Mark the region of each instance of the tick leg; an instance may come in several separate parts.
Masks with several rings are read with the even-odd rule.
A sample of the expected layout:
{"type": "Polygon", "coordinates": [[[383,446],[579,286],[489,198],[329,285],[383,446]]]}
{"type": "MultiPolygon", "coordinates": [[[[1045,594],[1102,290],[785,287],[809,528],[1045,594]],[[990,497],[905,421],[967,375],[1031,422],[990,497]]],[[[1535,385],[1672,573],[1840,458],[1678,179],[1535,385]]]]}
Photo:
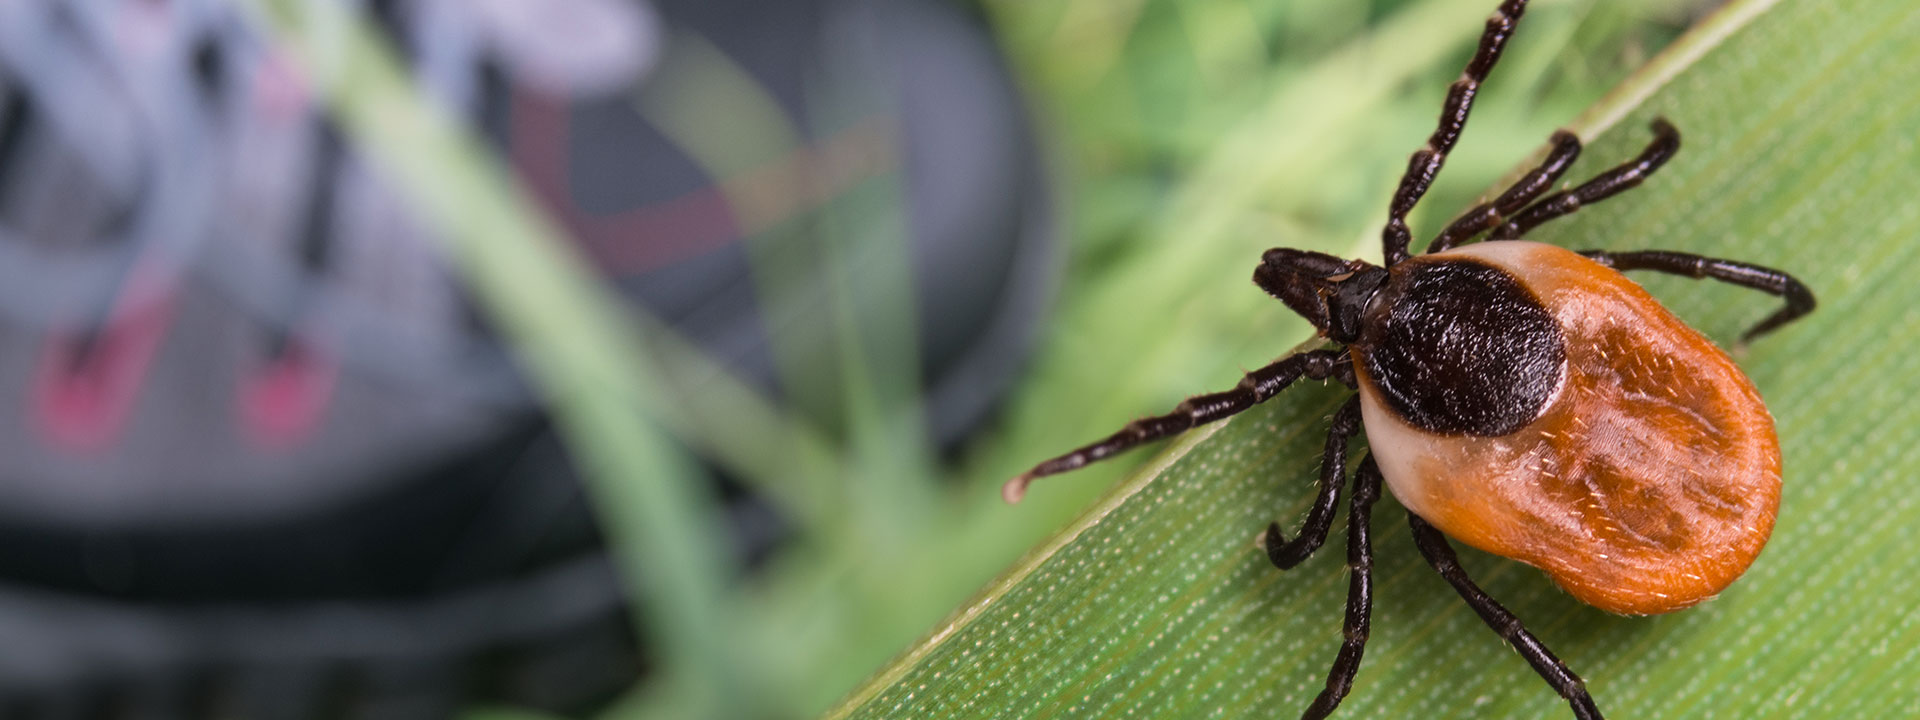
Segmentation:
{"type": "Polygon", "coordinates": [[[1391,201],[1389,218],[1382,234],[1385,264],[1389,267],[1407,258],[1411,234],[1404,220],[1430,186],[1463,130],[1479,87],[1498,60],[1526,7],[1527,0],[1506,0],[1487,21],[1476,52],[1457,81],[1450,86],[1437,129],[1423,146],[1410,157],[1408,166],[1391,201]]]}
{"type": "Polygon", "coordinates": [[[1325,688],[1302,715],[1303,720],[1319,720],[1330,715],[1350,690],[1369,636],[1372,587],[1372,547],[1370,539],[1370,521],[1373,505],[1380,495],[1382,476],[1370,454],[1362,462],[1355,476],[1348,531],[1348,561],[1350,581],[1343,631],[1344,642],[1329,673],[1325,688]]]}
{"type": "Polygon", "coordinates": [[[1603,173],[1575,188],[1550,195],[1522,211],[1510,221],[1494,230],[1489,240],[1509,240],[1519,238],[1535,227],[1636,186],[1667,162],[1680,148],[1680,135],[1676,128],[1663,118],[1656,118],[1650,125],[1656,137],[1636,158],[1603,173]]]}
{"type": "Polygon", "coordinates": [[[1415,544],[1427,561],[1481,617],[1483,621],[1512,646],[1571,706],[1575,716],[1580,720],[1600,720],[1601,715],[1585,687],[1584,682],[1523,626],[1520,620],[1472,582],[1458,562],[1456,554],[1442,534],[1415,514],[1409,512],[1409,519],[1415,544]]]}
{"type": "Polygon", "coordinates": [[[1476,206],[1456,219],[1428,246],[1427,253],[1440,252],[1456,246],[1476,235],[1499,226],[1509,217],[1523,210],[1538,197],[1553,186],[1579,156],[1582,146],[1578,138],[1563,130],[1554,132],[1550,140],[1552,147],[1547,156],[1540,165],[1526,174],[1493,201],[1476,206]]]}
{"type": "Polygon", "coordinates": [[[1073,470],[1139,445],[1176,434],[1196,426],[1230,417],[1272,397],[1302,377],[1322,380],[1335,377],[1350,385],[1351,372],[1349,357],[1344,349],[1324,349],[1291,355],[1245,375],[1236,388],[1222,392],[1191,397],[1179,404],[1171,413],[1137,420],[1105,439],[1040,463],[1028,471],[1008,481],[1003,487],[1003,498],[1011,503],[1018,502],[1033,479],[1073,470]]]}
{"type": "Polygon", "coordinates": [[[1319,482],[1319,493],[1304,522],[1299,535],[1289,542],[1283,535],[1277,523],[1270,524],[1264,537],[1264,547],[1271,562],[1279,569],[1291,569],[1308,558],[1323,545],[1337,507],[1341,488],[1346,482],[1345,464],[1349,439],[1360,429],[1360,398],[1356,395],[1345,403],[1335,415],[1330,426],[1324,451],[1319,482]]]}
{"type": "Polygon", "coordinates": [[[1648,270],[1697,278],[1708,278],[1760,291],[1784,299],[1786,305],[1745,332],[1739,341],[1743,344],[1811,312],[1816,306],[1816,299],[1805,285],[1787,273],[1762,266],[1677,252],[1660,251],[1613,252],[1590,250],[1579,253],[1617,270],[1648,270]]]}

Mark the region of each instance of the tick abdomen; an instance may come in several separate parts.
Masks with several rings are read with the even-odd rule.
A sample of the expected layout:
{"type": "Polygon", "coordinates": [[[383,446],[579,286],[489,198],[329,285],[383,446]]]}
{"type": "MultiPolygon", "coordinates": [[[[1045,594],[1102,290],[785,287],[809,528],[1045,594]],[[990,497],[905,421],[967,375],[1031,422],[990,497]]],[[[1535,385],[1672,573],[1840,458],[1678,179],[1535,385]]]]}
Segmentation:
{"type": "MultiPolygon", "coordinates": [[[[1509,310],[1504,316],[1522,318],[1522,331],[1544,339],[1506,338],[1507,354],[1492,358],[1496,378],[1455,384],[1486,388],[1490,400],[1507,403],[1500,434],[1436,428],[1401,409],[1407,404],[1377,383],[1383,363],[1369,357],[1365,342],[1353,346],[1366,433],[1387,482],[1400,502],[1449,535],[1484,550],[1539,566],[1579,600],[1613,612],[1647,615],[1686,608],[1716,594],[1749,566],[1770,534],[1780,492],[1780,457],[1772,421],[1753,386],[1721,350],[1689,328],[1623,275],[1564,249],[1530,242],[1510,241],[1479,244],[1418,259],[1480,268],[1464,274],[1490,278],[1496,294],[1523,290],[1553,323],[1544,331],[1526,310],[1509,310]],[[1539,402],[1528,417],[1512,417],[1516,407],[1535,398],[1539,402]],[[1553,368],[1543,361],[1563,351],[1564,362],[1553,368]],[[1537,376],[1515,377],[1515,367],[1530,368],[1537,376]]],[[[1469,363],[1429,371],[1441,374],[1479,372],[1469,363]]]]}

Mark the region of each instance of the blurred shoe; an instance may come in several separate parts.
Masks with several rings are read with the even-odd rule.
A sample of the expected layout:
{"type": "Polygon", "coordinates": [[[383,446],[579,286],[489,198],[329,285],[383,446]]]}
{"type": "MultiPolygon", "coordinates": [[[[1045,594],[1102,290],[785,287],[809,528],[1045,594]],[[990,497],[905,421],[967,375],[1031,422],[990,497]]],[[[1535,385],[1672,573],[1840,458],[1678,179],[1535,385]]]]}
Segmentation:
{"type": "MultiPolygon", "coordinates": [[[[646,670],[610,561],[568,458],[529,388],[404,199],[316,107],[309,82],[225,2],[0,2],[0,639],[0,707],[8,717],[440,718],[480,701],[583,714],[629,686],[646,670]]],[[[938,2],[521,0],[376,0],[366,4],[429,95],[476,123],[612,284],[768,394],[808,407],[776,370],[774,338],[818,338],[819,345],[778,347],[804,363],[833,350],[808,324],[832,314],[793,297],[771,306],[757,293],[744,242],[808,243],[846,229],[835,204],[877,188],[897,188],[897,231],[860,234],[907,245],[918,361],[930,435],[949,446],[980,422],[1021,362],[1054,273],[1048,199],[1021,104],[980,23],[938,2]],[[735,89],[763,99],[770,117],[717,117],[705,128],[666,127],[646,96],[725,106],[735,89]],[[687,143],[772,148],[730,167],[687,143]],[[793,127],[793,143],[769,143],[761,127],[793,127]],[[731,88],[700,83],[699,72],[740,80],[731,88]],[[743,207],[742,191],[776,202],[743,207]]],[[[785,532],[776,513],[749,493],[725,486],[739,556],[768,554],[785,532]]],[[[801,273],[800,287],[830,279],[801,273]]]]}

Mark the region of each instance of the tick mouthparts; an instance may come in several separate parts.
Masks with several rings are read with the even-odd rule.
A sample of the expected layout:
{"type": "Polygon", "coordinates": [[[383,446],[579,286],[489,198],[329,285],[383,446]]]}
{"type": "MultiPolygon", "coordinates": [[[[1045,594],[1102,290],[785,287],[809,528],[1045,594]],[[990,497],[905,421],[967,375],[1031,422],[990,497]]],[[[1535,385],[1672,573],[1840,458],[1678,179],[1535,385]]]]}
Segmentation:
{"type": "Polygon", "coordinates": [[[1009,504],[1018,504],[1023,499],[1029,485],[1035,477],[1031,472],[1021,474],[1011,479],[1004,484],[1001,491],[1003,500],[1009,504]]]}

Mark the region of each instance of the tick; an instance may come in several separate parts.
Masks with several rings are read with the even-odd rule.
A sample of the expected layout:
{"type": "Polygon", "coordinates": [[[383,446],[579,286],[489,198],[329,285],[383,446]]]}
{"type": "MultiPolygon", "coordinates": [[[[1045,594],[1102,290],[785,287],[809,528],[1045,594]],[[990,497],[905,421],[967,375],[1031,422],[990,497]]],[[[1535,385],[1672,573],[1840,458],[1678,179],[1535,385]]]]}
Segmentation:
{"type": "Polygon", "coordinates": [[[1293,568],[1322,546],[1341,498],[1349,438],[1365,428],[1369,450],[1354,472],[1347,533],[1350,582],[1342,645],[1323,689],[1302,717],[1326,718],[1348,693],[1368,638],[1372,588],[1369,519],[1383,481],[1406,508],[1414,542],[1431,567],[1570,704],[1576,718],[1602,717],[1581,679],[1466,575],[1446,537],[1538,567],[1575,598],[1606,611],[1634,616],[1675,611],[1712,598],[1750,566],[1770,535],[1779,501],[1782,462],[1772,420],[1753,385],[1722,350],[1674,316],[1620,271],[1645,270],[1723,281],[1783,298],[1785,305],[1742,335],[1744,344],[1814,310],[1816,300],[1805,285],[1784,272],[1740,262],[1667,251],[1572,251],[1520,239],[1533,228],[1641,184],[1678,151],[1680,135],[1665,119],[1652,121],[1653,141],[1636,157],[1568,190],[1548,193],[1582,150],[1575,135],[1557,131],[1545,160],[1497,197],[1460,215],[1418,256],[1410,255],[1406,217],[1430,186],[1465,125],[1474,98],[1522,16],[1527,0],[1506,0],[1489,19],[1475,55],[1447,95],[1437,129],[1414,155],[1390,202],[1382,265],[1283,247],[1265,252],[1252,277],[1258,286],[1310,321],[1334,347],[1291,355],[1250,373],[1232,390],[1189,398],[1169,414],[1137,420],[1110,437],[1046,461],[1008,482],[1002,493],[1016,503],[1034,478],[1069,471],[1135,446],[1242,412],[1303,378],[1337,381],[1358,391],[1332,417],[1316,495],[1299,534],[1290,540],[1271,524],[1262,538],[1267,557],[1280,569],[1293,568]],[[1459,247],[1484,233],[1487,242],[1459,247]]]}

